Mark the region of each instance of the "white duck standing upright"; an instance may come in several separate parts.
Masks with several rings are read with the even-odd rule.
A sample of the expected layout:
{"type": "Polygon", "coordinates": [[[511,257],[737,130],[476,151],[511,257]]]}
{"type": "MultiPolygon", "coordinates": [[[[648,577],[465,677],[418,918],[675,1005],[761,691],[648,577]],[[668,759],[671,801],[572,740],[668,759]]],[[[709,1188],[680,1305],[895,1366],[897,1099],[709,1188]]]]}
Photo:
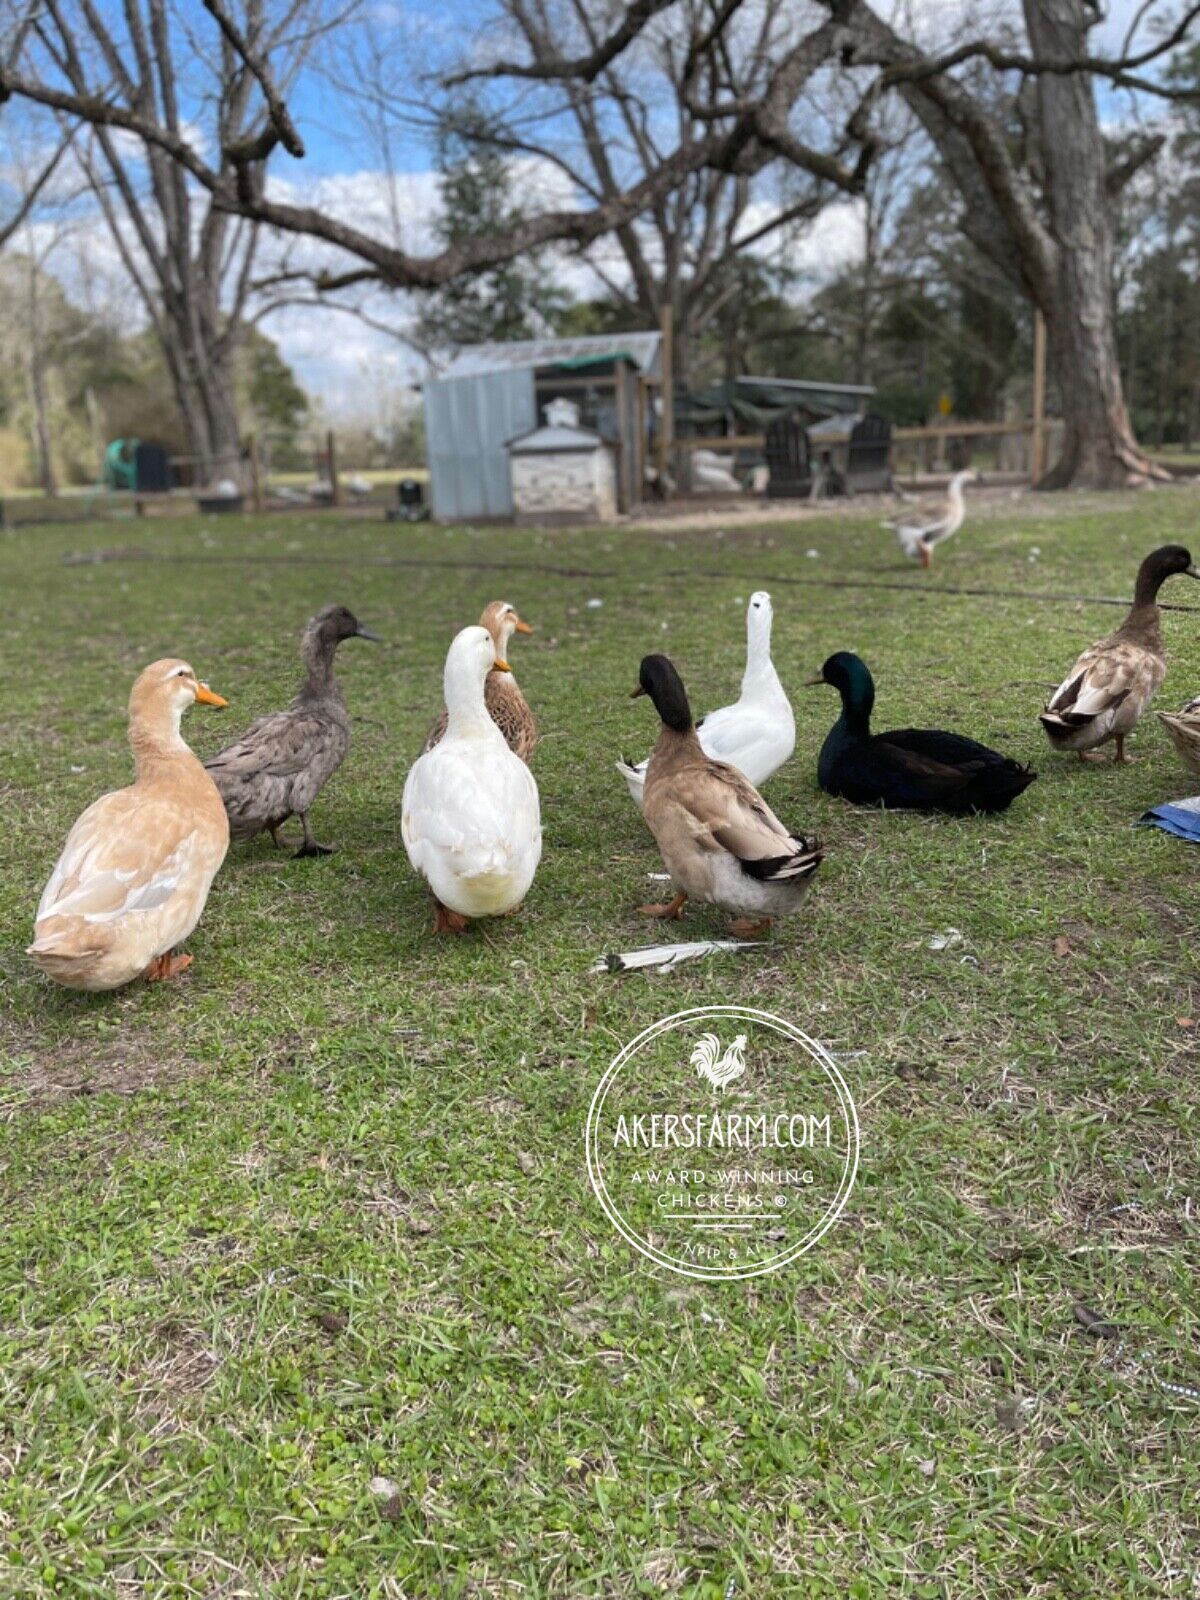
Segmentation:
{"type": "Polygon", "coordinates": [[[204,909],[210,885],[226,854],[230,833],[223,802],[209,775],[180,735],[181,715],[195,703],[224,707],[227,702],[198,680],[190,664],[167,658],[147,667],[134,683],[129,702],[129,736],[137,771],[133,785],[99,797],[75,822],[37,908],[34,943],[26,951],[46,976],[69,988],[93,991],[113,990],[141,975],[151,980],[173,979],[191,963],[191,956],[171,952],[192,933],[204,909]]]}
{"type": "MultiPolygon", "coordinates": [[[[704,754],[734,766],[757,789],[791,758],[795,744],[794,714],[771,657],[773,610],[770,594],[762,590],[752,594],[747,611],[747,653],[739,700],[706,715],[695,726],[704,754]]],[[[616,763],[639,810],[643,805],[643,791],[648,758],[636,764],[621,759],[616,763]]]]}
{"type": "Polygon", "coordinates": [[[444,690],[448,718],[445,736],[414,763],[406,780],[402,804],[402,836],[411,864],[428,882],[437,906],[435,932],[463,933],[469,919],[506,914],[520,905],[532,883],[542,850],[538,788],[529,768],[511,749],[487,709],[484,683],[490,670],[508,671],[507,663],[497,658],[492,638],[482,626],[462,629],[451,644],[445,663],[444,690]]]}
{"type": "Polygon", "coordinates": [[[892,518],[886,519],[882,525],[895,531],[906,556],[918,560],[925,569],[931,566],[934,547],[957,533],[965,520],[966,509],[963,488],[966,483],[979,481],[979,475],[974,469],[956,472],[950,479],[944,501],[931,505],[916,504],[906,507],[892,518]]]}

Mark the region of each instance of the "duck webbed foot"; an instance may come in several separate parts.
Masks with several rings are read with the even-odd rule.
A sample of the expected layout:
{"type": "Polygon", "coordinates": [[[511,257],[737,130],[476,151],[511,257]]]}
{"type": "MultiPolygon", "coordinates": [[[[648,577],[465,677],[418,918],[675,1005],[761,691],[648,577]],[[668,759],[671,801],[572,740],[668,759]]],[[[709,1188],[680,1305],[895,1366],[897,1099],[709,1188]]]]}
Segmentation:
{"type": "Polygon", "coordinates": [[[179,976],[193,963],[192,954],[175,954],[167,952],[154,959],[141,975],[148,982],[168,981],[179,976]]]}
{"type": "Polygon", "coordinates": [[[1132,754],[1126,751],[1125,746],[1124,736],[1118,734],[1115,739],[1116,749],[1114,758],[1114,762],[1120,764],[1128,764],[1134,762],[1135,758],[1132,754]]]}
{"type": "Polygon", "coordinates": [[[1078,758],[1081,763],[1103,763],[1107,759],[1103,752],[1097,750],[1077,751],[1078,758]]]}
{"type": "Polygon", "coordinates": [[[295,853],[294,859],[312,857],[329,856],[336,852],[333,847],[319,843],[313,835],[307,814],[303,813],[299,815],[303,830],[303,841],[300,847],[295,853]]]}
{"type": "Polygon", "coordinates": [[[729,932],[736,937],[746,938],[753,937],[768,932],[773,924],[770,917],[755,919],[744,917],[739,917],[732,920],[729,925],[729,932]]]}
{"type": "Polygon", "coordinates": [[[434,930],[435,934],[447,934],[462,935],[468,927],[468,919],[464,916],[445,906],[435,898],[436,917],[434,930]]]}
{"type": "Polygon", "coordinates": [[[683,907],[686,901],[686,895],[678,892],[671,901],[661,904],[650,904],[642,905],[638,909],[641,914],[657,919],[668,920],[681,920],[683,912],[683,907]]]}

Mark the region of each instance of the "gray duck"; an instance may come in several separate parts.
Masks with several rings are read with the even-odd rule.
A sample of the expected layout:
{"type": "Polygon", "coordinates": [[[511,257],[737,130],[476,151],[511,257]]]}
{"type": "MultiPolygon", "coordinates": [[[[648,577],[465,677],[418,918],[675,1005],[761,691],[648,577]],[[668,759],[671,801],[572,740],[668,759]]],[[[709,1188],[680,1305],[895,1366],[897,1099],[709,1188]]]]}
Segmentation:
{"type": "Polygon", "coordinates": [[[304,839],[295,854],[298,858],[330,854],[333,848],[316,842],[308,814],[318,794],[343,762],[350,745],[350,721],[340,687],[333,673],[334,658],[340,642],[354,637],[378,642],[380,636],[363,624],[344,606],[330,605],[313,617],[305,629],[300,648],[306,675],[289,709],[263,716],[250,725],[240,737],[204,764],[225,804],[232,840],[247,839],[266,829],[278,847],[287,845],[278,830],[293,815],[300,818],[304,839]]]}

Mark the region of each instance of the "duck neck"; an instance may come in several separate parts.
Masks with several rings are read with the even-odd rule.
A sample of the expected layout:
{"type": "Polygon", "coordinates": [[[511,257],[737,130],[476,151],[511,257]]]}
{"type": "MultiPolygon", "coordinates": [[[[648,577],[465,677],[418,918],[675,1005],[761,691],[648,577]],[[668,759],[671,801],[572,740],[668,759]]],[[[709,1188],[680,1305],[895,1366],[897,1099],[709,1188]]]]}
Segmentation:
{"type": "Polygon", "coordinates": [[[742,682],[742,693],[747,694],[773,684],[777,676],[771,658],[771,622],[769,618],[762,620],[754,618],[748,623],[746,664],[742,682]]]}
{"type": "Polygon", "coordinates": [[[947,491],[949,501],[955,510],[962,508],[964,501],[963,490],[964,478],[959,474],[955,474],[950,480],[947,491]]]}
{"type": "Polygon", "coordinates": [[[333,668],[337,641],[329,639],[318,630],[305,635],[301,652],[305,672],[298,698],[302,700],[320,699],[339,692],[333,668]]]}
{"type": "Polygon", "coordinates": [[[868,738],[870,733],[870,721],[873,709],[874,691],[873,683],[868,679],[853,678],[841,688],[842,710],[838,725],[850,736],[857,738],[868,738]]]}
{"type": "Polygon", "coordinates": [[[183,739],[180,729],[183,708],[178,705],[168,705],[140,712],[131,720],[128,735],[139,780],[150,778],[165,767],[178,764],[181,760],[196,761],[195,756],[183,739]]]}
{"type": "Polygon", "coordinates": [[[457,675],[448,670],[444,681],[444,692],[448,715],[447,732],[452,737],[469,739],[488,738],[499,733],[487,709],[485,697],[485,682],[476,678],[457,675]]]}
{"type": "Polygon", "coordinates": [[[1139,571],[1132,604],[1121,627],[1121,633],[1156,640],[1161,636],[1158,594],[1167,574],[1160,569],[1143,566],[1139,571]]]}

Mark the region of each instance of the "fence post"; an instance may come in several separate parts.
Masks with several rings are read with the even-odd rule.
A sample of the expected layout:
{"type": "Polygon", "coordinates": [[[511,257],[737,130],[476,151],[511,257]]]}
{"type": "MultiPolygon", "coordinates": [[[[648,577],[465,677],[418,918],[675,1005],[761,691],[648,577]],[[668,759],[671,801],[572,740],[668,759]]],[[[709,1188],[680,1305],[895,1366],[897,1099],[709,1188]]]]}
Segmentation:
{"type": "Polygon", "coordinates": [[[248,461],[250,480],[251,506],[254,513],[262,513],[264,506],[260,470],[260,465],[257,434],[251,433],[248,439],[248,461]]]}
{"type": "Polygon", "coordinates": [[[337,459],[335,433],[331,428],[327,433],[327,458],[330,481],[331,495],[331,505],[336,507],[341,505],[340,483],[337,459]]]}

